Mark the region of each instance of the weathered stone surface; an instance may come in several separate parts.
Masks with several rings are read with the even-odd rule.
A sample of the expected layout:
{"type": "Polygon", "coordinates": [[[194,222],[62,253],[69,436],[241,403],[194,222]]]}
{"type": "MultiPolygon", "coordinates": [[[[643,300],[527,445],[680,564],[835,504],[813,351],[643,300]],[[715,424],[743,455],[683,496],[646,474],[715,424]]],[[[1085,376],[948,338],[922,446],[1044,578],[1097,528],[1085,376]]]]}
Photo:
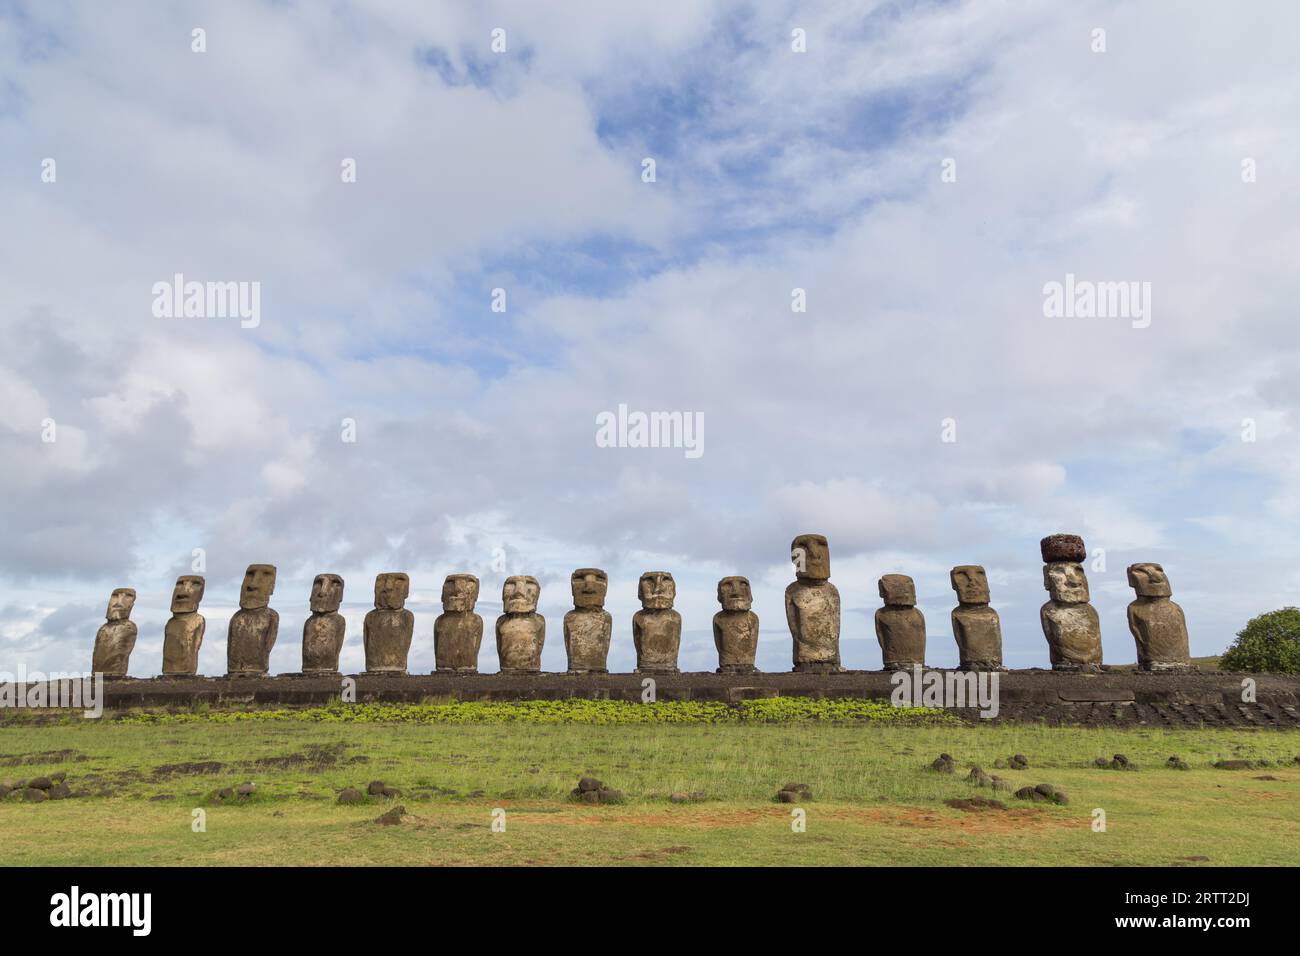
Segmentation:
{"type": "Polygon", "coordinates": [[[742,674],[756,673],[755,661],[759,629],[759,618],[752,610],[752,593],[749,580],[741,575],[722,578],[718,583],[717,596],[723,609],[713,617],[713,634],[719,657],[717,673],[742,674]]]}
{"type": "Polygon", "coordinates": [[[269,673],[269,657],[277,637],[279,617],[277,612],[268,605],[275,586],[276,568],[268,564],[254,564],[247,567],[240,593],[240,610],[233,615],[229,623],[227,644],[228,676],[258,676],[269,673]]]}
{"type": "Polygon", "coordinates": [[[442,591],[443,612],[435,621],[434,630],[436,671],[476,674],[483,633],[483,620],[474,610],[479,594],[479,579],[472,574],[453,574],[446,577],[442,591]]]}
{"type": "Polygon", "coordinates": [[[375,609],[368,612],[363,622],[363,636],[367,674],[406,674],[409,649],[413,636],[414,614],[403,606],[409,594],[409,576],[398,571],[378,574],[375,583],[375,609]]]}
{"type": "Polygon", "coordinates": [[[990,607],[990,592],[986,574],[983,566],[967,565],[952,568],[950,574],[951,585],[957,594],[959,603],[951,614],[953,632],[959,651],[960,669],[971,671],[1003,670],[1000,619],[997,611],[990,607]]]}
{"type": "Polygon", "coordinates": [[[311,614],[303,624],[302,665],[303,673],[310,675],[337,674],[339,667],[339,658],[345,637],[346,619],[338,612],[343,597],[344,581],[338,574],[325,573],[316,576],[313,582],[310,600],[311,614]]]}
{"type": "Polygon", "coordinates": [[[571,580],[574,608],[565,614],[563,626],[569,673],[608,673],[607,661],[612,632],[612,616],[603,608],[608,586],[608,578],[605,571],[593,568],[574,570],[571,580]]]}
{"type": "Polygon", "coordinates": [[[1060,562],[1080,563],[1086,559],[1087,554],[1084,542],[1080,536],[1071,534],[1052,534],[1040,540],[1040,548],[1042,559],[1045,564],[1060,562]]]}
{"type": "Polygon", "coordinates": [[[165,627],[162,672],[164,676],[188,676],[197,674],[198,658],[205,630],[205,619],[197,612],[205,590],[205,579],[200,575],[184,575],[177,578],[174,588],[171,606],[172,615],[165,627]]]}
{"type": "Polygon", "coordinates": [[[354,804],[363,802],[363,796],[360,790],[354,787],[348,787],[339,792],[337,803],[342,804],[354,804]]]}
{"type": "Polygon", "coordinates": [[[875,628],[886,670],[910,669],[916,665],[924,665],[926,638],[924,616],[916,607],[915,586],[911,577],[900,574],[887,574],[880,578],[878,584],[879,593],[885,604],[875,612],[875,628]]]}
{"type": "Polygon", "coordinates": [[[793,670],[801,672],[836,673],[842,670],[840,660],[840,596],[835,586],[829,582],[830,568],[828,543],[823,535],[805,534],[796,537],[791,544],[791,556],[797,579],[786,588],[785,605],[788,625],[793,639],[793,670]]]}
{"type": "Polygon", "coordinates": [[[1127,614],[1129,628],[1135,640],[1140,669],[1156,672],[1178,672],[1192,669],[1187,628],[1182,608],[1171,600],[1171,584],[1161,565],[1153,563],[1138,563],[1129,566],[1127,570],[1128,585],[1135,590],[1136,599],[1128,605],[1127,614]]]}
{"type": "MultiPolygon", "coordinates": [[[[1040,621],[1049,646],[1050,661],[1054,670],[1098,672],[1102,663],[1102,648],[1098,613],[1089,603],[1088,582],[1083,567],[1074,561],[1061,560],[1048,563],[1044,568],[1044,584],[1050,599],[1040,608],[1040,621]]],[[[1043,540],[1043,554],[1085,554],[1082,541],[1075,536],[1055,535],[1043,540]],[[1072,539],[1068,547],[1055,539],[1072,539]]]]}
{"type": "Polygon", "coordinates": [[[126,677],[129,664],[129,657],[136,643],[137,625],[128,619],[136,599],[136,591],[130,588],[117,588],[111,593],[106,614],[106,623],[99,628],[96,635],[92,663],[92,672],[103,674],[105,678],[126,677]]]}
{"type": "Polygon", "coordinates": [[[527,674],[540,672],[542,651],[545,638],[545,618],[536,612],[541,587],[533,576],[511,576],[504,582],[502,596],[504,613],[497,619],[495,629],[500,668],[502,674],[527,674]]]}
{"type": "Polygon", "coordinates": [[[643,607],[633,615],[633,640],[637,653],[637,673],[677,673],[681,631],[681,615],[672,607],[675,596],[675,581],[669,572],[656,571],[642,573],[637,590],[643,607]]]}

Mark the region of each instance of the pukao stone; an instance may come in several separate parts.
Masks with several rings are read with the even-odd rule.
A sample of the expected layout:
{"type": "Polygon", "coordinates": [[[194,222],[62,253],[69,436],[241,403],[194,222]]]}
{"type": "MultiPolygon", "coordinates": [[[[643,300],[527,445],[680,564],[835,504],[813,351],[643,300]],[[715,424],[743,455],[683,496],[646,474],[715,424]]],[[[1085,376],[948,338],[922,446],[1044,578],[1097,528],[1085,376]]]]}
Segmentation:
{"type": "Polygon", "coordinates": [[[375,581],[375,608],[368,612],[363,622],[363,636],[367,674],[403,675],[407,673],[408,654],[413,635],[414,614],[403,606],[409,594],[409,577],[406,573],[391,572],[378,574],[375,581]]]}
{"type": "Polygon", "coordinates": [[[1083,567],[1077,562],[1087,555],[1082,539],[1073,535],[1052,535],[1042,540],[1041,549],[1044,560],[1044,584],[1050,599],[1040,608],[1040,621],[1049,646],[1049,654],[1053,670],[1094,672],[1101,670],[1102,650],[1099,616],[1089,602],[1089,586],[1083,567]]]}
{"type": "Polygon", "coordinates": [[[642,573],[637,590],[643,607],[633,615],[633,638],[637,656],[637,673],[677,673],[681,631],[681,615],[672,608],[675,597],[675,581],[670,573],[661,571],[642,573]]]}
{"type": "Polygon", "coordinates": [[[755,664],[760,619],[752,610],[752,592],[749,580],[741,576],[729,576],[718,581],[717,598],[723,609],[713,616],[713,634],[719,658],[718,674],[752,674],[757,672],[755,664]]]}
{"type": "Polygon", "coordinates": [[[990,592],[986,574],[983,566],[969,565],[953,567],[950,573],[950,582],[960,602],[951,615],[954,636],[959,650],[959,669],[969,671],[987,671],[1002,670],[1002,645],[999,614],[990,605],[990,592]]]}
{"type": "Polygon", "coordinates": [[[269,657],[278,633],[278,613],[268,606],[276,581],[276,568],[268,564],[253,564],[247,568],[240,591],[240,610],[236,611],[229,622],[227,647],[228,665],[227,674],[232,677],[265,676],[269,670],[269,657]]]}
{"type": "Polygon", "coordinates": [[[126,677],[129,664],[129,658],[137,639],[137,625],[129,620],[136,598],[136,590],[129,588],[117,588],[111,592],[106,613],[106,623],[99,628],[96,635],[92,664],[92,673],[102,673],[105,678],[126,677]]]}
{"type": "Polygon", "coordinates": [[[200,575],[184,575],[176,578],[171,605],[172,616],[165,626],[162,671],[163,676],[194,676],[197,672],[198,658],[205,630],[205,620],[198,610],[205,591],[205,579],[200,575]]]}
{"type": "Polygon", "coordinates": [[[483,619],[473,611],[479,595],[479,580],[471,574],[453,574],[446,577],[442,591],[443,614],[439,615],[434,625],[436,672],[477,673],[479,655],[483,634],[483,619]]]}
{"type": "Polygon", "coordinates": [[[503,613],[497,620],[495,629],[500,670],[502,674],[533,674],[541,671],[541,656],[545,638],[545,618],[536,612],[541,591],[537,579],[531,576],[512,576],[505,580],[502,593],[503,613]]]}
{"type": "Polygon", "coordinates": [[[834,585],[829,582],[830,570],[828,542],[824,535],[805,534],[796,537],[791,543],[791,559],[795,567],[796,579],[785,590],[785,605],[788,625],[793,639],[793,670],[800,672],[831,673],[840,672],[840,597],[834,585]]]}
{"type": "Polygon", "coordinates": [[[1129,566],[1127,572],[1128,584],[1135,590],[1136,598],[1127,608],[1127,617],[1130,630],[1135,639],[1139,666],[1142,670],[1157,672],[1182,672],[1194,669],[1190,657],[1189,640],[1183,609],[1171,600],[1171,584],[1161,565],[1154,563],[1138,563],[1129,566]]]}
{"type": "Polygon", "coordinates": [[[878,590],[885,605],[875,611],[875,628],[886,670],[910,669],[915,665],[924,665],[926,639],[925,624],[922,612],[916,608],[915,586],[912,577],[900,574],[886,574],[879,579],[878,590]]]}
{"type": "Polygon", "coordinates": [[[575,608],[566,613],[563,623],[564,637],[570,673],[608,673],[607,660],[612,632],[612,616],[603,608],[608,586],[608,578],[604,570],[592,568],[574,570],[571,579],[571,589],[575,608]]]}
{"type": "Polygon", "coordinates": [[[311,614],[303,625],[302,668],[305,675],[328,675],[337,674],[339,669],[339,658],[345,637],[346,619],[338,612],[343,597],[344,581],[338,574],[325,573],[316,576],[313,583],[310,599],[311,614]]]}

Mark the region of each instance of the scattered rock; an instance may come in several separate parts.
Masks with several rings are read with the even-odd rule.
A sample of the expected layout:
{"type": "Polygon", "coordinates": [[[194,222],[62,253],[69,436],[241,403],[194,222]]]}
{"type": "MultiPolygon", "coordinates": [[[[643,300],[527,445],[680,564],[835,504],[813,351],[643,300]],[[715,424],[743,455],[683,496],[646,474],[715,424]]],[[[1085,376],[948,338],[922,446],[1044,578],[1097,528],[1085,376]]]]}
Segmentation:
{"type": "Polygon", "coordinates": [[[777,794],[777,801],[784,803],[806,802],[813,800],[813,795],[809,785],[801,783],[787,783],[777,794]]]}
{"type": "Polygon", "coordinates": [[[67,784],[59,779],[46,793],[50,799],[65,799],[71,795],[71,791],[67,784]]]}
{"type": "Polygon", "coordinates": [[[398,805],[389,810],[377,818],[374,822],[383,825],[399,825],[402,821],[402,817],[407,814],[404,805],[398,805]]]}
{"type": "Polygon", "coordinates": [[[987,810],[1006,810],[1005,804],[998,800],[976,796],[964,799],[958,798],[949,799],[944,801],[946,805],[952,808],[970,812],[975,812],[987,810]]]}
{"type": "Polygon", "coordinates": [[[970,771],[967,777],[967,781],[981,787],[987,787],[991,785],[992,779],[980,766],[973,766],[970,771]]]}
{"type": "Polygon", "coordinates": [[[1167,760],[1166,765],[1169,769],[1182,770],[1189,770],[1190,768],[1188,764],[1177,755],[1173,755],[1167,760]]]}
{"type": "Polygon", "coordinates": [[[1023,787],[1015,792],[1015,796],[1020,799],[1028,800],[1032,802],[1050,802],[1058,804],[1068,804],[1068,795],[1049,784],[1039,784],[1033,787],[1023,787]]]}
{"type": "Polygon", "coordinates": [[[1214,768],[1229,770],[1243,770],[1254,769],[1254,764],[1251,760],[1234,759],[1230,760],[1222,760],[1218,761],[1213,764],[1214,768]]]}
{"type": "Polygon", "coordinates": [[[50,775],[50,780],[56,783],[63,782],[66,780],[66,772],[58,772],[50,775]]]}
{"type": "Polygon", "coordinates": [[[48,790],[52,787],[53,781],[48,777],[43,776],[34,778],[27,782],[27,787],[31,789],[35,789],[44,791],[48,790]]]}
{"type": "Polygon", "coordinates": [[[33,788],[29,787],[24,790],[24,799],[30,802],[41,802],[47,800],[48,796],[45,790],[37,788],[33,788]]]}
{"type": "Polygon", "coordinates": [[[599,802],[603,804],[610,803],[622,803],[624,800],[624,793],[620,790],[610,788],[607,788],[596,791],[599,795],[599,802]]]}
{"type": "Polygon", "coordinates": [[[604,783],[596,778],[588,777],[582,777],[577,784],[580,791],[598,791],[604,788],[604,783]]]}
{"type": "Polygon", "coordinates": [[[246,798],[252,795],[256,790],[256,784],[249,782],[238,786],[235,790],[236,794],[241,797],[246,798]]]}
{"type": "Polygon", "coordinates": [[[943,753],[930,764],[930,770],[943,773],[954,773],[955,769],[955,764],[952,757],[948,753],[943,753]]]}
{"type": "Polygon", "coordinates": [[[337,804],[354,804],[362,802],[363,798],[361,791],[354,787],[348,787],[340,791],[337,800],[337,804]]]}
{"type": "MultiPolygon", "coordinates": [[[[584,777],[579,780],[578,786],[571,793],[572,798],[588,804],[609,803],[621,803],[625,799],[622,791],[606,787],[602,781],[589,777],[584,777]]],[[[482,796],[484,791],[476,791],[469,796],[482,796]]]]}
{"type": "Polygon", "coordinates": [[[233,799],[234,795],[234,789],[230,787],[224,787],[218,793],[218,797],[223,800],[233,799]]]}
{"type": "Polygon", "coordinates": [[[387,788],[385,783],[381,780],[374,780],[369,783],[367,791],[370,796],[379,796],[384,795],[384,793],[387,788]]]}
{"type": "Polygon", "coordinates": [[[1103,769],[1124,770],[1137,770],[1137,766],[1129,761],[1125,755],[1117,753],[1109,761],[1105,758],[1097,758],[1094,762],[1095,766],[1103,769]]]}
{"type": "Polygon", "coordinates": [[[1010,791],[1014,788],[1012,783],[996,775],[992,775],[990,778],[992,789],[999,791],[1010,791]]]}
{"type": "Polygon", "coordinates": [[[1010,769],[1028,769],[1029,765],[1027,758],[1022,754],[1014,754],[1008,760],[1008,765],[1010,769]]]}

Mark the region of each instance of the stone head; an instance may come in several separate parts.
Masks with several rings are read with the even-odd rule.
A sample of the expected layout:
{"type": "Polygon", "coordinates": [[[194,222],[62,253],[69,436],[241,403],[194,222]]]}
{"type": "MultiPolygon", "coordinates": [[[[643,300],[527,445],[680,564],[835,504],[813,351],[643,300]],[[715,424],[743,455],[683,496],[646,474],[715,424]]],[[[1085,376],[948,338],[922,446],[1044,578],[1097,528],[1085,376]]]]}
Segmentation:
{"type": "Polygon", "coordinates": [[[791,560],[794,565],[797,578],[809,580],[827,580],[830,576],[829,549],[827,538],[819,534],[802,534],[794,538],[791,545],[791,560]]]}
{"type": "Polygon", "coordinates": [[[268,564],[254,564],[248,566],[244,576],[240,594],[240,608],[245,609],[256,609],[268,606],[274,589],[276,578],[276,567],[268,564]]]}
{"type": "Polygon", "coordinates": [[[648,609],[667,609],[672,607],[676,595],[675,582],[671,573],[662,571],[644,572],[639,579],[638,592],[643,608],[648,609]]]}
{"type": "Polygon", "coordinates": [[[885,604],[889,605],[912,606],[916,604],[915,586],[913,580],[910,576],[899,574],[885,574],[879,580],[879,593],[885,604]]]}
{"type": "Polygon", "coordinates": [[[1086,560],[1087,551],[1083,540],[1079,535],[1057,533],[1043,538],[1040,542],[1040,550],[1042,559],[1045,564],[1057,562],[1067,562],[1078,563],[1086,560]]]}
{"type": "Polygon", "coordinates": [[[1080,564],[1073,562],[1060,561],[1047,564],[1044,568],[1044,585],[1053,601],[1066,604],[1080,604],[1087,603],[1089,599],[1089,590],[1086,575],[1080,564]]]}
{"type": "Polygon", "coordinates": [[[473,610],[479,595],[479,579],[472,574],[451,574],[445,578],[442,590],[442,603],[445,611],[452,612],[467,612],[473,610]]]}
{"type": "Polygon", "coordinates": [[[750,582],[744,576],[729,576],[721,579],[718,584],[717,591],[718,600],[724,610],[747,611],[751,609],[753,600],[750,582]]]}
{"type": "Polygon", "coordinates": [[[375,607],[379,609],[392,610],[401,610],[409,594],[409,577],[406,573],[398,572],[388,572],[377,575],[375,581],[375,607]]]}
{"type": "Polygon", "coordinates": [[[984,567],[975,565],[953,567],[950,573],[951,584],[958,596],[959,604],[988,604],[991,599],[989,587],[984,567]]]}
{"type": "Polygon", "coordinates": [[[316,576],[313,582],[310,599],[310,610],[315,613],[329,613],[338,611],[343,597],[344,581],[340,575],[329,573],[324,573],[316,576]]]}
{"type": "Polygon", "coordinates": [[[503,586],[502,596],[503,610],[507,613],[531,613],[536,611],[540,594],[540,586],[536,578],[531,576],[513,576],[506,579],[503,586]]]}
{"type": "Polygon", "coordinates": [[[576,569],[571,576],[571,587],[575,608],[603,608],[608,586],[608,577],[604,570],[592,568],[576,569]]]}
{"type": "Polygon", "coordinates": [[[171,605],[172,613],[191,613],[197,611],[205,590],[205,580],[202,576],[194,575],[184,575],[177,578],[174,588],[171,605]]]}
{"type": "Polygon", "coordinates": [[[128,621],[136,599],[136,590],[129,588],[116,588],[111,593],[106,614],[106,621],[128,621]]]}
{"type": "Polygon", "coordinates": [[[1128,566],[1127,575],[1129,586],[1133,588],[1139,597],[1170,597],[1172,593],[1171,584],[1161,565],[1154,563],[1139,563],[1128,566]]]}

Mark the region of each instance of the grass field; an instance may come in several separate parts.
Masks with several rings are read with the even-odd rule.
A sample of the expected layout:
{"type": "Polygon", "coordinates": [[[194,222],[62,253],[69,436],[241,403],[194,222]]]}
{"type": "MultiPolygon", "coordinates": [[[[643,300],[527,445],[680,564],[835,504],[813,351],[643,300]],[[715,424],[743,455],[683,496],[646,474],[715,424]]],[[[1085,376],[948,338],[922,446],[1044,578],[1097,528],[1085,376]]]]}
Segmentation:
{"type": "Polygon", "coordinates": [[[1300,860],[1300,735],[1292,732],[1103,730],[863,720],[852,725],[814,720],[671,723],[465,722],[397,720],[388,708],[368,720],[227,718],[217,714],[132,721],[9,722],[0,726],[0,782],[63,771],[76,797],[30,804],[17,792],[0,802],[6,864],[168,865],[283,864],[359,865],[550,864],[1297,865],[1300,860]],[[1068,805],[1033,804],[965,782],[966,769],[975,763],[1020,787],[1047,782],[1069,793],[1068,805]],[[623,804],[595,806],[572,802],[568,793],[585,773],[625,793],[623,804]],[[339,806],[336,793],[376,779],[403,790],[402,796],[339,806]],[[781,785],[798,781],[811,786],[815,800],[794,807],[774,802],[781,785]],[[1006,809],[960,810],[943,801],[976,796],[1000,799],[1006,809]],[[1118,751],[1139,769],[1103,771],[1091,763],[1118,751]],[[1029,770],[994,769],[995,760],[1017,752],[1029,758],[1029,770]],[[255,782],[255,794],[217,804],[219,790],[255,782]],[[927,767],[941,751],[956,758],[956,774],[938,774],[927,767]],[[379,825],[375,818],[400,803],[408,813],[397,827],[379,825]],[[1269,761],[1254,770],[1214,769],[1220,759],[1269,761]],[[670,793],[696,791],[707,798],[697,802],[671,803],[670,793]],[[1165,760],[1176,753],[1192,766],[1186,771],[1166,769],[1165,760]],[[504,811],[505,832],[493,832],[493,810],[504,811]],[[792,829],[795,809],[805,811],[805,832],[792,829]],[[1105,812],[1105,832],[1092,828],[1096,808],[1105,812]],[[207,831],[195,832],[191,822],[201,808],[207,831]]]}

